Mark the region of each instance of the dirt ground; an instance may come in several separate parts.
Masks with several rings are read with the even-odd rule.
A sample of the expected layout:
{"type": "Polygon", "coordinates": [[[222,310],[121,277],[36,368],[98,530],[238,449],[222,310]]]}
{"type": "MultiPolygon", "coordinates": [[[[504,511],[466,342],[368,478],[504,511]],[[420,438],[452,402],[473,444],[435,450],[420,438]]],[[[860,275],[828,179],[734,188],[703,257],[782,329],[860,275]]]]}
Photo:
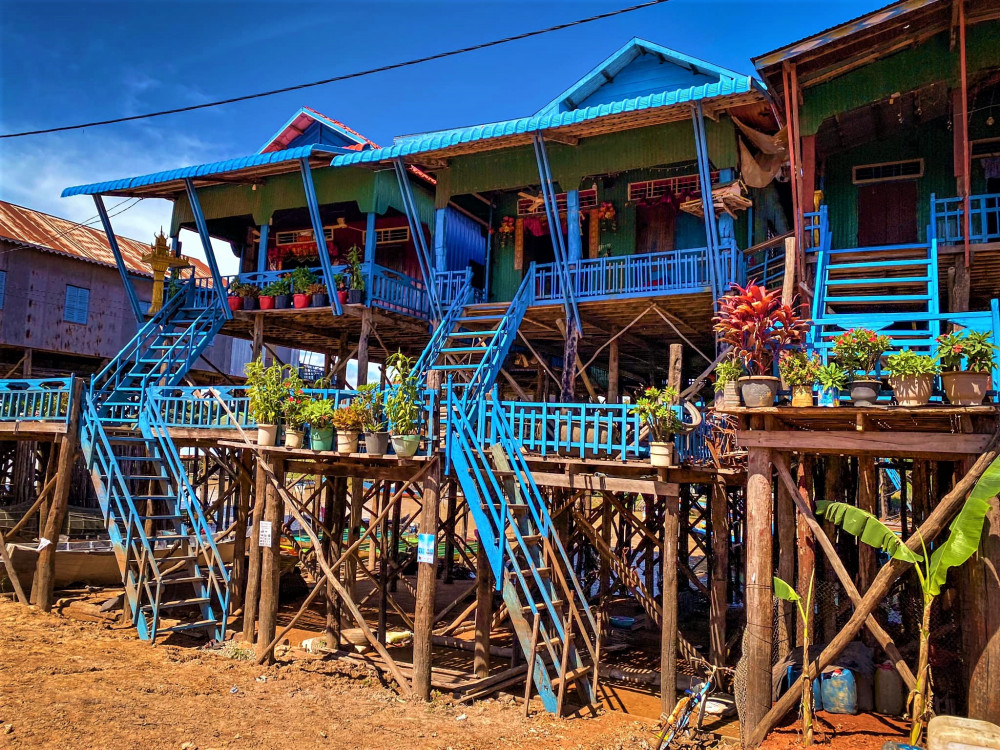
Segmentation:
{"type": "MultiPolygon", "coordinates": [[[[847,715],[818,712],[816,721],[814,725],[815,747],[825,750],[880,750],[886,741],[891,740],[906,742],[908,737],[909,724],[898,718],[872,714],[847,715]]],[[[801,748],[801,722],[776,729],[761,746],[759,750],[790,750],[794,748],[801,748]]]]}
{"type": "Polygon", "coordinates": [[[555,719],[534,705],[534,716],[525,720],[523,705],[496,699],[463,706],[441,697],[428,704],[404,701],[363,668],[344,666],[296,651],[294,661],[264,668],[199,649],[193,641],[151,646],[136,639],[133,631],[46,615],[3,600],[0,604],[0,748],[57,748],[61,750],[159,748],[210,750],[214,748],[521,748],[564,748],[625,749],[656,747],[653,725],[617,712],[606,712],[597,718],[555,719]]]}

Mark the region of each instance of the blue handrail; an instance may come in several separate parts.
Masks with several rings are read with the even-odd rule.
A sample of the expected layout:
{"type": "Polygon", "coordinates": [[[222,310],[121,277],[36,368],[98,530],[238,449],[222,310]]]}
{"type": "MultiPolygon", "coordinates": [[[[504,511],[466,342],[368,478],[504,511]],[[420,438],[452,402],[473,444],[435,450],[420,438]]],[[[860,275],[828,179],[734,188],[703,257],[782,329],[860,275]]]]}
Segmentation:
{"type": "Polygon", "coordinates": [[[52,379],[8,379],[0,380],[0,421],[23,421],[67,423],[71,410],[72,388],[72,378],[54,378],[52,379]]]}
{"type": "MultiPolygon", "coordinates": [[[[970,195],[969,202],[969,242],[975,244],[1000,241],[1000,193],[970,195]]],[[[931,199],[932,211],[930,229],[939,241],[948,244],[957,244],[963,242],[965,233],[964,208],[964,199],[960,197],[937,198],[932,194],[931,199]]]]}

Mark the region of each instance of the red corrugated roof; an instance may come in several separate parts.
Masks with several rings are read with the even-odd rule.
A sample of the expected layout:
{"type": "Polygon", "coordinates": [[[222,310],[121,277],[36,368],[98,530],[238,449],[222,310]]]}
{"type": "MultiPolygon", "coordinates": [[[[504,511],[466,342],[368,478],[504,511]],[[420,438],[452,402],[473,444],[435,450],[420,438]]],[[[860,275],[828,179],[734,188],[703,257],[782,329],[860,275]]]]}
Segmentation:
{"type": "MultiPolygon", "coordinates": [[[[65,255],[89,262],[115,267],[116,263],[106,236],[102,230],[80,225],[75,222],[0,200],[0,239],[35,249],[65,255]]],[[[141,257],[150,250],[150,244],[117,235],[118,244],[127,267],[134,273],[151,275],[149,266],[141,261],[141,257]]],[[[199,276],[209,276],[209,270],[201,261],[189,259],[199,276]]]]}

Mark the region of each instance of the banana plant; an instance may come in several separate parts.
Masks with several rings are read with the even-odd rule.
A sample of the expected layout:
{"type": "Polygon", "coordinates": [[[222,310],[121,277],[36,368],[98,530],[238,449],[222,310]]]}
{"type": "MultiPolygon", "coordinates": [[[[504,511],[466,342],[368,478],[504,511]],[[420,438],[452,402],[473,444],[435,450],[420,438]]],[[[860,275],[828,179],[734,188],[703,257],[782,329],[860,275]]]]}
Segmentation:
{"type": "Polygon", "coordinates": [[[810,580],[804,603],[802,598],[789,583],[774,575],[773,580],[773,587],[775,596],[785,601],[793,602],[797,607],[803,626],[802,630],[803,638],[803,672],[802,676],[803,684],[801,703],[802,722],[803,728],[803,746],[811,746],[813,742],[813,681],[812,666],[807,653],[810,645],[809,628],[809,614],[812,608],[813,576],[810,580]]]}
{"type": "Polygon", "coordinates": [[[910,744],[918,744],[932,713],[932,699],[929,658],[930,616],[933,603],[946,582],[949,569],[964,564],[979,548],[985,518],[991,507],[991,502],[1000,492],[1000,458],[994,460],[977,482],[957,515],[950,525],[948,538],[929,554],[921,538],[922,554],[910,550],[901,538],[870,513],[848,504],[837,502],[817,502],[817,514],[855,536],[868,545],[879,548],[893,558],[913,564],[919,580],[923,601],[917,679],[908,701],[912,723],[910,744]]]}

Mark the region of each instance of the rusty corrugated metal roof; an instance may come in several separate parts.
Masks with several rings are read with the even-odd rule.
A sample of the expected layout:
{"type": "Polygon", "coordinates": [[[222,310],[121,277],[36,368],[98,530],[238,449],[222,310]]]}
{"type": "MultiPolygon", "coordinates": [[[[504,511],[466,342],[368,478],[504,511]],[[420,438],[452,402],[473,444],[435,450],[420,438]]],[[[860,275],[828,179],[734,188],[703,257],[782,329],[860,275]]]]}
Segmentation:
{"type": "MultiPolygon", "coordinates": [[[[80,225],[75,222],[0,200],[0,239],[29,248],[68,256],[85,261],[115,267],[116,263],[105,234],[102,230],[80,225]]],[[[149,266],[141,261],[141,257],[151,249],[149,244],[118,235],[118,244],[127,267],[131,272],[151,276],[149,266]]],[[[199,261],[190,258],[198,276],[209,276],[208,268],[199,261]]]]}

